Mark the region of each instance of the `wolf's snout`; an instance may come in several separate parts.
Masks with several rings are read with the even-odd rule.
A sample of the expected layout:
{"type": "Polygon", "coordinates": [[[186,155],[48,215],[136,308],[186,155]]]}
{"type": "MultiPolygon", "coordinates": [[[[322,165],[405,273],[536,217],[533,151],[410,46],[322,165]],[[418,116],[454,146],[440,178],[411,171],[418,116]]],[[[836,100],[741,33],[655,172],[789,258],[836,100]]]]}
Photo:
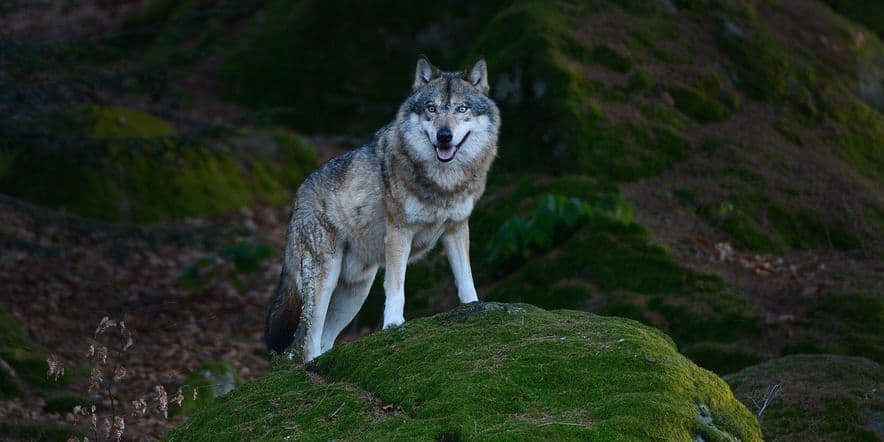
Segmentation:
{"type": "Polygon", "coordinates": [[[438,142],[442,144],[448,144],[452,142],[453,136],[452,131],[448,128],[442,128],[437,132],[436,137],[438,142]]]}

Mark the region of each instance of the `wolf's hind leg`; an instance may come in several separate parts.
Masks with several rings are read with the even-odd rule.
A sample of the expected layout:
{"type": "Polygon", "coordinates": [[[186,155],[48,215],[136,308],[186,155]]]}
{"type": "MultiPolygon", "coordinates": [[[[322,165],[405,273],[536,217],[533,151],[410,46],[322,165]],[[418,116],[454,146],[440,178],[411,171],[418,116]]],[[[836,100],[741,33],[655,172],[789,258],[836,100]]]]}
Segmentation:
{"type": "Polygon", "coordinates": [[[377,266],[375,266],[366,272],[366,278],[358,281],[339,281],[331,299],[322,335],[321,346],[321,353],[324,353],[332,348],[337,337],[343,330],[355,317],[367,297],[376,274],[377,266]]]}
{"type": "Polygon", "coordinates": [[[330,301],[337,285],[340,274],[343,254],[340,247],[336,247],[332,253],[314,261],[309,269],[304,268],[309,274],[304,274],[304,280],[312,281],[313,286],[308,289],[313,293],[304,295],[310,299],[305,302],[302,317],[302,322],[306,328],[303,353],[305,362],[311,361],[322,353],[321,341],[328,309],[330,301]]]}

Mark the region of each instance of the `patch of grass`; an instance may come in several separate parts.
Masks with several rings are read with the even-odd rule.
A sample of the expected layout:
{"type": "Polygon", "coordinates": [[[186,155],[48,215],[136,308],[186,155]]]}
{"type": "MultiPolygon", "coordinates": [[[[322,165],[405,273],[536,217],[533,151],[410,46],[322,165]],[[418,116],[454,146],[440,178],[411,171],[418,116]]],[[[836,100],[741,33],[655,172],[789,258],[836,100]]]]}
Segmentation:
{"type": "Polygon", "coordinates": [[[797,146],[804,146],[804,143],[799,134],[792,128],[786,123],[782,121],[777,121],[774,125],[774,129],[785,139],[791,143],[797,146]]]}
{"type": "Polygon", "coordinates": [[[678,354],[672,341],[656,330],[631,321],[570,311],[547,312],[525,305],[477,303],[463,306],[444,314],[407,322],[404,327],[374,334],[339,347],[318,359],[314,369],[324,382],[312,382],[302,369],[284,364],[260,380],[245,385],[191,416],[183,426],[169,434],[169,440],[212,438],[257,438],[274,439],[294,434],[307,439],[342,439],[357,434],[368,441],[388,438],[429,440],[445,438],[470,439],[562,439],[605,440],[614,438],[684,440],[701,437],[707,440],[760,440],[761,434],[753,416],[733,398],[724,382],[678,354]],[[712,424],[700,415],[710,415],[712,424]]]}
{"type": "Polygon", "coordinates": [[[689,116],[699,123],[704,124],[723,121],[731,115],[731,111],[717,100],[706,95],[699,90],[691,87],[683,86],[672,86],[667,89],[675,101],[676,108],[685,115],[689,116]]]}
{"type": "MultiPolygon", "coordinates": [[[[758,338],[761,333],[759,318],[748,311],[744,299],[738,296],[721,293],[718,299],[711,301],[698,294],[687,294],[680,296],[654,296],[648,301],[647,310],[655,313],[665,319],[666,323],[663,327],[679,344],[686,348],[704,349],[712,347],[721,349],[720,344],[730,344],[746,338],[758,338]],[[709,311],[699,312],[703,303],[707,305],[709,311]]],[[[709,364],[717,363],[712,359],[708,359],[709,364]]]]}
{"type": "Polygon", "coordinates": [[[785,244],[792,248],[799,249],[808,249],[828,247],[844,250],[852,250],[859,249],[861,245],[859,239],[852,233],[843,227],[833,225],[824,221],[822,215],[814,211],[806,210],[793,213],[780,206],[772,205],[767,209],[767,216],[773,230],[785,244]]]}
{"type": "Polygon", "coordinates": [[[239,382],[238,376],[234,368],[228,363],[224,361],[204,363],[188,376],[181,388],[185,399],[179,406],[170,406],[169,410],[170,416],[183,415],[189,415],[195,411],[208,405],[218,398],[230,393],[239,382]]]}
{"type": "Polygon", "coordinates": [[[843,109],[830,112],[841,127],[839,132],[829,139],[833,142],[834,153],[857,171],[880,182],[884,182],[884,142],[884,117],[881,113],[856,100],[843,109]]]}
{"type": "Polygon", "coordinates": [[[880,295],[861,293],[850,293],[848,294],[826,294],[817,299],[808,312],[809,321],[806,327],[811,334],[821,334],[834,337],[834,342],[822,345],[822,350],[829,353],[866,357],[880,363],[884,363],[884,300],[880,295]]]}
{"type": "Polygon", "coordinates": [[[632,67],[631,61],[618,51],[606,45],[597,45],[592,50],[589,57],[590,61],[599,64],[619,73],[626,73],[630,71],[632,67]]]}
{"type": "Polygon", "coordinates": [[[878,364],[863,358],[846,357],[829,355],[793,355],[769,361],[725,377],[739,399],[752,408],[752,400],[758,401],[770,386],[782,381],[781,391],[770,403],[761,420],[765,436],[769,440],[832,440],[875,441],[880,439],[875,432],[874,416],[884,409],[884,399],[881,395],[872,393],[884,382],[884,369],[878,364]]]}
{"type": "Polygon", "coordinates": [[[722,30],[718,42],[719,46],[735,63],[741,87],[747,95],[758,100],[777,101],[786,97],[789,91],[789,79],[795,69],[793,61],[784,46],[759,28],[751,29],[754,34],[750,37],[726,36],[722,30]]]}
{"type": "Polygon", "coordinates": [[[609,216],[627,224],[632,222],[632,207],[620,199],[616,199],[612,208],[600,208],[577,199],[558,195],[547,194],[539,203],[530,219],[515,217],[509,219],[502,224],[498,230],[489,257],[490,262],[507,260],[517,256],[524,258],[535,254],[539,251],[545,251],[563,240],[588,218],[595,216],[609,216]]]}
{"type": "Polygon", "coordinates": [[[664,127],[652,127],[648,128],[633,124],[621,124],[607,127],[595,134],[589,149],[581,153],[579,160],[583,169],[593,174],[610,178],[615,180],[630,181],[647,176],[654,176],[671,167],[683,158],[687,145],[676,132],[664,127]]]}
{"type": "MultiPolygon", "coordinates": [[[[70,383],[71,376],[68,372],[57,381],[47,378],[48,366],[46,361],[47,355],[44,350],[27,338],[22,330],[4,310],[0,308],[0,357],[14,369],[17,377],[30,386],[39,389],[50,389],[62,387],[70,383]]],[[[13,390],[7,386],[6,394],[14,394],[18,389],[13,390]]],[[[10,378],[4,384],[9,384],[10,378]]],[[[3,375],[8,376],[9,372],[3,375]]]]}
{"type": "Polygon", "coordinates": [[[626,93],[633,94],[643,92],[649,89],[652,84],[650,78],[646,72],[642,71],[638,71],[631,75],[625,89],[626,93]]]}
{"type": "Polygon", "coordinates": [[[737,205],[730,202],[724,202],[717,205],[702,206],[698,209],[698,214],[723,231],[731,238],[733,245],[739,249],[756,251],[768,253],[777,253],[782,251],[781,247],[775,240],[765,233],[763,227],[750,215],[751,209],[744,209],[741,205],[737,205]]]}
{"type": "Polygon", "coordinates": [[[652,17],[662,12],[662,9],[658,2],[654,2],[639,0],[614,0],[611,2],[630,14],[642,17],[652,17]]]}
{"type": "Polygon", "coordinates": [[[667,127],[680,130],[688,127],[695,123],[688,117],[669,106],[661,103],[646,101],[639,103],[639,110],[644,118],[654,123],[667,127]]]}

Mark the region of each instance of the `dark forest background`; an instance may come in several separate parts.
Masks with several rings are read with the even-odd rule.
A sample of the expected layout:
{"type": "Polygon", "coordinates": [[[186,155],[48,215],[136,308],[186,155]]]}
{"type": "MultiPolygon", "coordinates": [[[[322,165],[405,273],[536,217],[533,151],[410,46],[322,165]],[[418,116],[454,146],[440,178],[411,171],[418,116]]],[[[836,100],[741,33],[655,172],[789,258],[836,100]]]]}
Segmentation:
{"type": "MultiPolygon", "coordinates": [[[[492,91],[504,117],[499,154],[486,192],[471,220],[473,265],[480,298],[628,317],[661,329],[697,364],[723,376],[788,353],[824,353],[884,361],[884,7],[877,1],[669,0],[431,2],[359,2],[207,0],[13,0],[0,3],[0,412],[0,438],[66,439],[72,431],[90,435],[91,406],[99,420],[127,415],[126,438],[158,438],[186,418],[176,405],[164,416],[158,385],[173,403],[181,386],[200,386],[206,394],[181,398],[191,408],[212,397],[213,386],[252,379],[270,370],[261,339],[264,312],[278,277],[289,204],[300,181],[321,162],[361,144],[390,119],[410,88],[416,55],[423,52],[439,67],[456,71],[483,54],[488,62],[492,91]],[[130,419],[144,398],[150,410],[130,419]],[[93,350],[108,347],[110,366],[93,350]],[[47,379],[46,372],[64,366],[64,375],[47,379]],[[193,378],[209,368],[215,379],[193,378]]],[[[444,254],[438,251],[408,271],[406,319],[447,311],[458,303],[444,254]]],[[[347,331],[346,341],[377,330],[384,296],[377,280],[367,305],[347,331]]]]}

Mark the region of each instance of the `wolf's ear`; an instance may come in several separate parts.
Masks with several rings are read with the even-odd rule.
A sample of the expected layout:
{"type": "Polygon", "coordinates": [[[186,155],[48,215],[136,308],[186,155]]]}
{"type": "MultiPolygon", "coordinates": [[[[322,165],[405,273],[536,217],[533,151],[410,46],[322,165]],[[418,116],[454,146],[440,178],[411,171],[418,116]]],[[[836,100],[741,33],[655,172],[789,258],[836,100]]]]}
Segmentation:
{"type": "Polygon", "coordinates": [[[489,85],[487,77],[487,64],[484,58],[480,58],[470,67],[463,72],[462,77],[464,80],[479,88],[483,93],[487,95],[489,91],[489,85]]]}
{"type": "Polygon", "coordinates": [[[416,67],[413,89],[416,89],[441,75],[441,71],[437,68],[423,55],[419,55],[416,67]]]}

